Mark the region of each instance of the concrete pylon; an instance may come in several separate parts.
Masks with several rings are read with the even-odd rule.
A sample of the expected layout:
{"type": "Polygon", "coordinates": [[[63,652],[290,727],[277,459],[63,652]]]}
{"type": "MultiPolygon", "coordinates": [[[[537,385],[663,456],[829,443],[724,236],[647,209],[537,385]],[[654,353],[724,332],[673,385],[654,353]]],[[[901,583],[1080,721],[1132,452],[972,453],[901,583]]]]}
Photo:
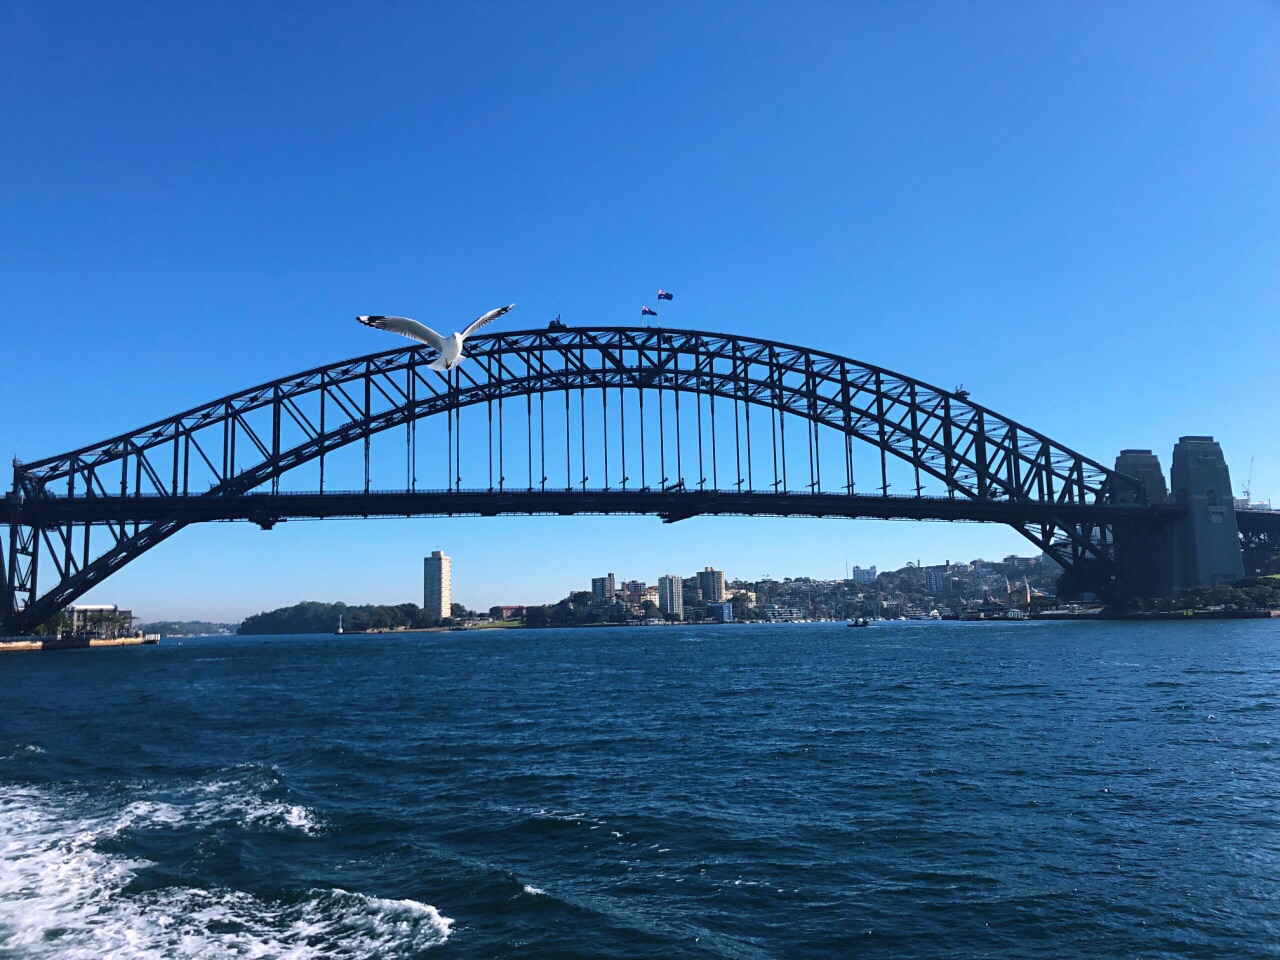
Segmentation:
{"type": "Polygon", "coordinates": [[[1170,474],[1173,502],[1187,505],[1188,513],[1177,525],[1177,545],[1176,554],[1180,588],[1228,583],[1244,577],[1243,562],[1229,470],[1219,444],[1208,436],[1184,436],[1175,444],[1170,474]]]}
{"type": "MultiPolygon", "coordinates": [[[[1122,582],[1118,585],[1123,592],[1149,598],[1171,596],[1180,588],[1177,554],[1177,534],[1168,522],[1160,520],[1133,520],[1114,524],[1112,528],[1116,551],[1116,559],[1122,573],[1122,582]]],[[[1141,493],[1126,485],[1121,486],[1115,494],[1116,502],[1160,504],[1168,500],[1168,492],[1164,474],[1158,457],[1149,449],[1123,449],[1115,462],[1115,471],[1140,481],[1142,485],[1141,493]]]]}
{"type": "MultiPolygon", "coordinates": [[[[1136,479],[1142,483],[1146,503],[1165,503],[1168,497],[1168,489],[1159,459],[1150,449],[1124,449],[1117,458],[1115,468],[1117,472],[1136,479]]],[[[1116,493],[1116,503],[1136,503],[1141,502],[1137,493],[1126,487],[1116,493]]]]}

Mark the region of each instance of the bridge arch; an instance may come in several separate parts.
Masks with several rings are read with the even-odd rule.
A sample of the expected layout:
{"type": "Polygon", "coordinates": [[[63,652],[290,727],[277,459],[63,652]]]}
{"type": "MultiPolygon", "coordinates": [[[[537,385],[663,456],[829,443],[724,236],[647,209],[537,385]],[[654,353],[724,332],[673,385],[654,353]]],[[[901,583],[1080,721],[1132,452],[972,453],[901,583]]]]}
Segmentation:
{"type": "MultiPolygon", "coordinates": [[[[664,459],[671,429],[662,424],[665,398],[675,398],[676,458],[692,446],[681,439],[680,396],[696,402],[699,471],[692,483],[661,470],[656,489],[698,514],[698,495],[709,493],[704,462],[704,410],[710,409],[713,465],[724,444],[715,437],[716,404],[732,404],[738,475],[726,485],[714,479],[710,491],[776,496],[780,514],[814,512],[801,501],[821,491],[822,431],[839,438],[843,451],[834,486],[864,511],[837,515],[884,515],[867,509],[853,469],[855,440],[879,452],[878,498],[887,501],[925,500],[926,483],[933,482],[940,497],[962,505],[955,518],[1004,519],[1044,550],[1056,550],[1068,567],[1107,565],[1112,547],[1106,511],[1118,503],[1142,504],[1141,485],[1009,418],[969,401],[969,396],[847,358],[774,341],[685,330],[563,327],[476,337],[468,343],[468,361],[446,378],[426,368],[434,354],[419,348],[395,349],[313,369],[235,393],[106,441],[15,467],[14,488],[0,516],[7,526],[6,628],[12,633],[31,628],[122,566],[192,522],[183,511],[188,501],[237,500],[266,487],[278,494],[280,479],[306,465],[318,463],[323,494],[325,458],[352,444],[365,444],[364,494],[371,493],[369,448],[372,438],[401,427],[412,450],[418,422],[444,415],[461,442],[461,411],[483,406],[490,410],[489,443],[492,452],[492,408],[498,403],[500,436],[504,403],[524,398],[529,411],[529,492],[534,492],[532,398],[579,395],[583,436],[581,493],[649,492],[643,400],[657,397],[659,458],[664,459]],[[608,478],[611,451],[605,442],[602,486],[587,487],[585,394],[603,396],[605,433],[609,429],[608,397],[617,394],[621,473],[608,478]],[[751,409],[770,411],[769,435],[775,448],[773,476],[762,487],[753,474],[751,409]],[[809,451],[809,483],[788,487],[786,418],[804,423],[809,451]],[[639,478],[628,476],[627,416],[625,404],[640,403],[639,478]],[[889,461],[910,472],[912,496],[890,496],[889,461]],[[747,469],[741,470],[740,409],[746,412],[747,469]],[[776,449],[780,424],[783,452],[779,476],[776,449]]],[[[488,494],[511,492],[500,470],[496,491],[491,468],[488,494]]],[[[450,467],[448,493],[463,494],[461,479],[450,467]]],[[[567,467],[567,493],[577,486],[567,467]]]]}

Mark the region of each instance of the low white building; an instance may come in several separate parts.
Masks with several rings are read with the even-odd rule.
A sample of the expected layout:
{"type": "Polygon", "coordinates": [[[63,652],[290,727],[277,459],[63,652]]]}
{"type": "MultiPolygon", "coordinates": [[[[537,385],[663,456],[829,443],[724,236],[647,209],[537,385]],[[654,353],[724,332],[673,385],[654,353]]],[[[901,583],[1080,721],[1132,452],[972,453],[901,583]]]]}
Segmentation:
{"type": "Polygon", "coordinates": [[[120,610],[116,604],[86,604],[68,606],[66,610],[70,623],[70,631],[72,635],[112,639],[133,634],[132,624],[134,619],[131,610],[120,610]]]}
{"type": "Polygon", "coordinates": [[[850,571],[849,580],[861,584],[870,584],[875,582],[877,578],[877,569],[874,565],[867,569],[864,569],[858,566],[854,566],[850,571]]]}

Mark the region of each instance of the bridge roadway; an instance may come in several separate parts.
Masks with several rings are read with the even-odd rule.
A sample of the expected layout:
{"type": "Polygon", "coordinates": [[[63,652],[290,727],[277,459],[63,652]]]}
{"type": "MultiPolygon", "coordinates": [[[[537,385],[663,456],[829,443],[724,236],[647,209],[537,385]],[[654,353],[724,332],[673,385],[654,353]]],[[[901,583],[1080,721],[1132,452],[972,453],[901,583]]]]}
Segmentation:
{"type": "Polygon", "coordinates": [[[280,520],[301,519],[437,516],[565,515],[583,514],[656,515],[669,522],[705,515],[834,517],[989,522],[1020,524],[1170,520],[1186,511],[1183,505],[1050,503],[1034,500],[865,495],[833,493],[666,490],[572,490],[350,491],[258,493],[178,497],[155,495],[38,498],[0,501],[0,523],[19,522],[41,526],[69,523],[125,524],[170,521],[181,523],[245,520],[269,527],[280,520]]]}

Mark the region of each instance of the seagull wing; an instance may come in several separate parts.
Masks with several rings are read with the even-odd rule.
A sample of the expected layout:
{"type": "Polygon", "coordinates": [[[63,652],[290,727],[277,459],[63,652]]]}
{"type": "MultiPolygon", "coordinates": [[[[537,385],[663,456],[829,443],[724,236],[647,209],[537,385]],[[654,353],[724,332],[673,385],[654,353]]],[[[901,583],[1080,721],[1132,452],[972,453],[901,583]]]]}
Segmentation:
{"type": "Polygon", "coordinates": [[[393,332],[435,348],[439,351],[444,351],[444,337],[419,322],[407,318],[390,316],[361,316],[356,319],[364,325],[393,332]]]}
{"type": "Polygon", "coordinates": [[[494,320],[500,317],[513,308],[516,304],[512,304],[489,311],[480,316],[468,326],[462,334],[464,340],[480,329],[494,320]]]}

